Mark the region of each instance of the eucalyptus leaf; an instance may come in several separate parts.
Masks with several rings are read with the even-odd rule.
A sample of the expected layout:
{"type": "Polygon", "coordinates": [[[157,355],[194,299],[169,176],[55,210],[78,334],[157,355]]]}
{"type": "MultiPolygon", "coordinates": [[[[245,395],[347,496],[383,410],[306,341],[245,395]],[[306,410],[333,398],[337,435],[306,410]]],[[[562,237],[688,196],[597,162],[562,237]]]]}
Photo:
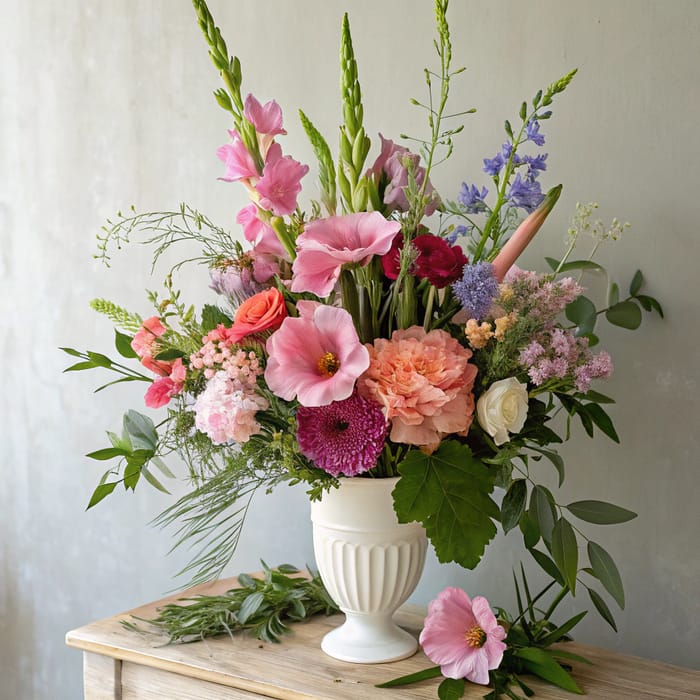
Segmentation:
{"type": "Polygon", "coordinates": [[[612,558],[604,548],[593,541],[588,541],[588,554],[590,563],[595,575],[608,592],[617,603],[620,608],[624,610],[625,602],[624,589],[619,572],[612,558]]]}
{"type": "Polygon", "coordinates": [[[592,301],[582,295],[567,305],[565,311],[566,318],[577,326],[576,335],[580,336],[589,334],[593,332],[597,318],[595,306],[592,301]]]}
{"type": "Polygon", "coordinates": [[[607,302],[608,306],[612,306],[616,305],[619,301],[619,285],[613,281],[610,286],[608,292],[607,302]]]}
{"type": "Polygon", "coordinates": [[[644,295],[638,294],[635,298],[642,306],[645,310],[649,312],[653,310],[657,312],[661,318],[664,318],[663,310],[659,302],[655,298],[648,295],[644,295]]]}
{"type": "Polygon", "coordinates": [[[631,281],[629,289],[630,296],[636,296],[640,290],[643,284],[644,279],[641,270],[637,270],[634,275],[631,281]]]}
{"type": "Polygon", "coordinates": [[[565,507],[576,517],[587,522],[597,524],[616,524],[626,522],[635,518],[637,514],[624,508],[607,502],[595,500],[583,500],[570,503],[565,507]]]}
{"type": "Polygon", "coordinates": [[[641,311],[638,305],[631,301],[626,300],[615,304],[606,310],[606,317],[609,322],[614,325],[631,330],[637,329],[641,324],[642,318],[641,311]]]}

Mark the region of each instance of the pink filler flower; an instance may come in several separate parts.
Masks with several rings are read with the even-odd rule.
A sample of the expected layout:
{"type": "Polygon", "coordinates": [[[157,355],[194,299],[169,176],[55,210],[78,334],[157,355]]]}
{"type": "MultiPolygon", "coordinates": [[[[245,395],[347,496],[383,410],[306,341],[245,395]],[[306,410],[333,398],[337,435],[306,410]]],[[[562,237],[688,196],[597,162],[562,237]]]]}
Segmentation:
{"type": "Polygon", "coordinates": [[[284,400],[291,401],[296,397],[303,406],[322,406],[351,397],[357,379],[369,366],[369,352],[360,342],[350,314],[343,309],[302,300],[297,303],[299,318],[287,317],[278,330],[268,338],[266,345],[269,356],[264,377],[270,390],[284,400]]]}
{"type": "Polygon", "coordinates": [[[444,590],[430,603],[427,616],[419,640],[430,660],[440,665],[442,674],[446,677],[456,679],[464,678],[478,684],[487,685],[489,681],[489,670],[498,669],[507,645],[502,641],[506,635],[504,628],[499,625],[485,597],[477,596],[473,600],[461,589],[451,587],[444,590]]]}

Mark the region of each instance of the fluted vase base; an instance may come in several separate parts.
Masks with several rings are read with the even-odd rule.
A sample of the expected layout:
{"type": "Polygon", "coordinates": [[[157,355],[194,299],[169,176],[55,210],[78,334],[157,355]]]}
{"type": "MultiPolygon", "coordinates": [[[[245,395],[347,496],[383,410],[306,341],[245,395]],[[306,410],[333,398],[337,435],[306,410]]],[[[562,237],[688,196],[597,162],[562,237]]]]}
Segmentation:
{"type": "Polygon", "coordinates": [[[354,663],[380,663],[396,661],[412,656],[417,650],[418,644],[414,637],[394,623],[390,614],[385,616],[346,613],[346,620],[343,625],[328,633],[322,640],[321,648],[328,655],[339,660],[354,663]]]}

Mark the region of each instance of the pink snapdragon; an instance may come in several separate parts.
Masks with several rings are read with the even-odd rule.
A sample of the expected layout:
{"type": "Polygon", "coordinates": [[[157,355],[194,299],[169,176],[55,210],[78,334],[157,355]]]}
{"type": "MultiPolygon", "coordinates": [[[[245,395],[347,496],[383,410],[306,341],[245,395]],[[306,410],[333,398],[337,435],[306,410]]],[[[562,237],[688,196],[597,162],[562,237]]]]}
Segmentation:
{"type": "Polygon", "coordinates": [[[216,153],[219,159],[224,162],[226,169],[225,175],[219,179],[229,182],[242,181],[249,181],[259,176],[253,157],[251,156],[236,129],[228,131],[233,143],[221,146],[217,149],[216,153]]]}
{"type": "Polygon", "coordinates": [[[301,405],[313,407],[326,405],[349,398],[353,391],[357,379],[369,366],[369,352],[360,342],[350,314],[343,309],[300,300],[297,304],[299,317],[287,317],[278,330],[268,338],[266,347],[269,354],[265,375],[265,381],[272,392],[286,401],[297,399],[301,405]]]}
{"type": "Polygon", "coordinates": [[[289,156],[282,156],[282,151],[279,144],[273,143],[267,154],[267,159],[263,170],[262,177],[255,186],[259,198],[260,206],[278,216],[290,214],[295,210],[298,195],[301,190],[300,180],[305,176],[309,169],[308,165],[303,165],[289,156]]]}
{"type": "Polygon", "coordinates": [[[497,669],[501,663],[506,646],[503,641],[506,635],[505,629],[498,624],[486,598],[477,595],[473,600],[461,589],[451,587],[444,590],[429,604],[428,613],[419,640],[426,654],[431,661],[440,665],[443,676],[455,679],[465,679],[478,684],[487,685],[489,681],[489,670],[497,669]]]}
{"type": "Polygon", "coordinates": [[[297,239],[298,254],[293,266],[292,292],[310,291],[320,297],[325,297],[332,291],[340,275],[343,265],[351,263],[365,265],[376,255],[382,256],[388,252],[391,247],[394,237],[400,230],[400,222],[388,221],[378,212],[361,212],[347,215],[313,220],[307,224],[304,231],[297,239]]]}

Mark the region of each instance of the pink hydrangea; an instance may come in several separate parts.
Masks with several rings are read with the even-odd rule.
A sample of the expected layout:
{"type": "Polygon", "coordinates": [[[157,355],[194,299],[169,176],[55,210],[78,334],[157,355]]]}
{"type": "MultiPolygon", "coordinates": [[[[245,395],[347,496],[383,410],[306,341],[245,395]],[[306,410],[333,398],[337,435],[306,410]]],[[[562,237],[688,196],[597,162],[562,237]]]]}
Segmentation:
{"type": "Polygon", "coordinates": [[[300,300],[296,305],[300,316],[286,318],[278,330],[268,338],[266,348],[269,354],[264,376],[269,389],[282,399],[290,401],[296,398],[302,406],[322,406],[348,398],[353,392],[357,378],[366,370],[369,364],[369,352],[360,342],[350,314],[343,309],[300,300]]]}
{"type": "Polygon", "coordinates": [[[370,353],[370,366],[358,383],[359,393],[381,404],[392,425],[391,441],[420,446],[429,451],[436,449],[443,437],[449,434],[466,435],[473,419],[474,399],[472,388],[477,371],[476,367],[468,362],[473,353],[446,332],[438,329],[426,333],[422,327],[414,326],[405,330],[395,331],[390,339],[376,339],[373,345],[368,345],[370,353]]]}
{"type": "Polygon", "coordinates": [[[304,231],[297,239],[298,254],[293,266],[292,292],[310,291],[320,297],[325,297],[332,291],[339,277],[343,265],[348,263],[367,264],[375,254],[381,256],[388,252],[396,235],[400,230],[400,222],[388,221],[378,212],[362,212],[313,220],[307,224],[304,231]]]}
{"type": "Polygon", "coordinates": [[[499,625],[485,597],[477,596],[473,600],[461,589],[451,587],[444,590],[429,604],[428,613],[419,639],[425,653],[431,661],[440,665],[443,676],[455,679],[465,679],[478,684],[487,685],[489,681],[489,670],[498,669],[507,645],[503,641],[506,635],[504,628],[499,625]]]}
{"type": "Polygon", "coordinates": [[[256,413],[269,407],[267,400],[253,391],[242,390],[236,382],[231,380],[226,372],[220,371],[211,376],[203,392],[197,397],[194,407],[196,428],[207,435],[214,444],[225,444],[231,442],[243,443],[248,441],[252,435],[259,433],[261,428],[256,419],[256,413]]]}

